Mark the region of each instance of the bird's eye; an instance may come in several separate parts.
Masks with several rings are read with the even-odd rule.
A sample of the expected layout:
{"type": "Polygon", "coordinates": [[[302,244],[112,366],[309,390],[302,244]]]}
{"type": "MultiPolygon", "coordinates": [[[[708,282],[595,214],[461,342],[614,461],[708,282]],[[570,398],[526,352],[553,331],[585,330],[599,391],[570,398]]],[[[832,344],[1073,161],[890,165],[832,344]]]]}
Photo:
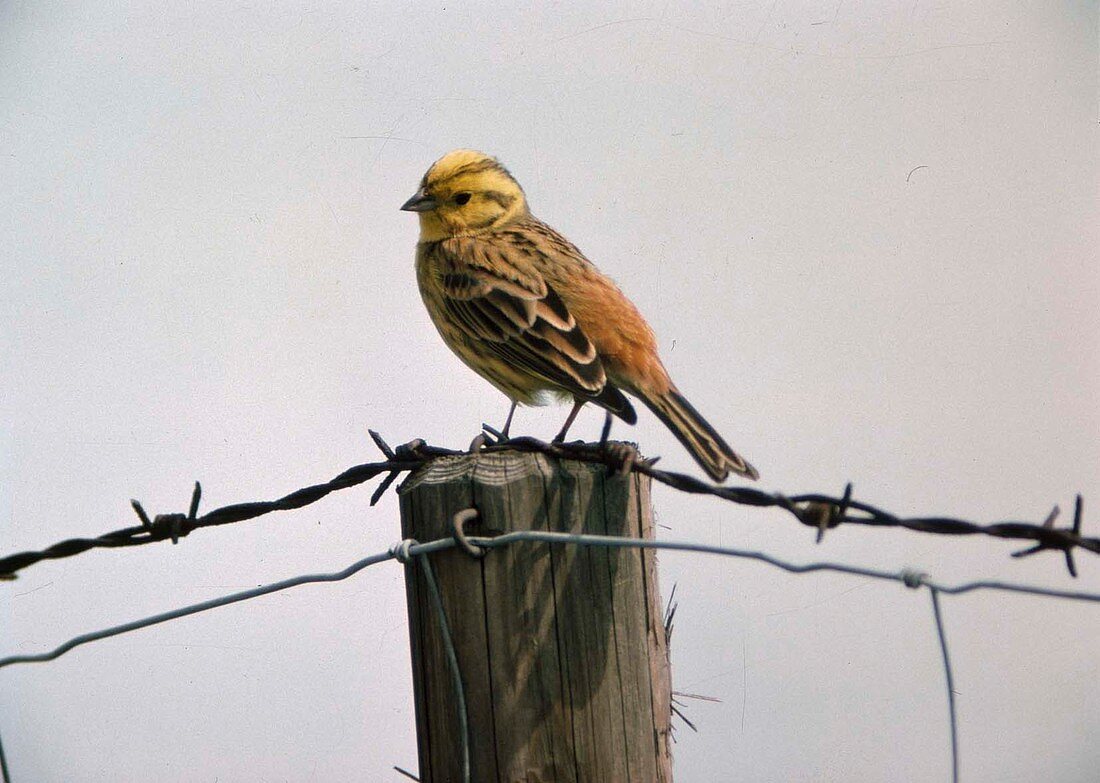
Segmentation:
{"type": "Polygon", "coordinates": [[[454,198],[455,203],[459,205],[464,205],[470,201],[472,193],[468,192],[460,192],[455,195],[454,198]]]}

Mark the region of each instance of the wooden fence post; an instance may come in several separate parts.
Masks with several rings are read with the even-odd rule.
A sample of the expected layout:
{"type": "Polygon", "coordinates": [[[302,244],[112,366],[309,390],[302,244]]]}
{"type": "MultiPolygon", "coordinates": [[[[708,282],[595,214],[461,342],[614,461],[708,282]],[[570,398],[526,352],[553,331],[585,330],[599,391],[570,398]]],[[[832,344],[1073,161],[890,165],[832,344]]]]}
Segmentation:
{"type": "MultiPolygon", "coordinates": [[[[430,555],[461,670],[470,734],[471,781],[500,783],[668,783],[672,780],[670,748],[670,675],[653,550],[521,542],[492,550],[480,561],[456,549],[430,555]]],[[[424,541],[450,536],[454,513],[473,506],[480,516],[466,528],[471,535],[493,535],[522,529],[653,537],[649,477],[608,475],[607,467],[518,452],[497,452],[438,458],[400,487],[402,535],[424,541]]],[[[425,783],[461,782],[461,746],[452,681],[423,574],[415,561],[405,566],[421,780],[425,783]]]]}

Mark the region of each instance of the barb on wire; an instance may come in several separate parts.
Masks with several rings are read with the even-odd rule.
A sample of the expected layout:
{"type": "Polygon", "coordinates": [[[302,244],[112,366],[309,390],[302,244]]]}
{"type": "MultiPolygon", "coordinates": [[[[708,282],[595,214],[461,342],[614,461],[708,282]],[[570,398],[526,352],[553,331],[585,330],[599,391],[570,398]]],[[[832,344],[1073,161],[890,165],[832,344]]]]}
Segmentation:
{"type": "MultiPolygon", "coordinates": [[[[1073,548],[1069,546],[1062,546],[1041,541],[1030,548],[1012,553],[1012,557],[1019,558],[1029,556],[1047,549],[1062,549],[1068,571],[1074,577],[1078,576],[1073,554],[1073,548]]],[[[1075,500],[1074,518],[1070,530],[1074,536],[1079,536],[1082,522],[1083,506],[1083,498],[1079,493],[1075,500]]],[[[1042,525],[1042,529],[1053,530],[1054,523],[1060,511],[1056,504],[1042,525]]]]}
{"type": "MultiPolygon", "coordinates": [[[[638,460],[636,451],[621,443],[549,443],[530,437],[516,437],[503,442],[479,438],[480,451],[490,453],[511,450],[540,453],[549,457],[602,464],[620,472],[636,471],[681,492],[714,496],[740,505],[783,508],[801,523],[816,529],[819,543],[826,530],[845,524],[903,528],[913,531],[946,535],[980,535],[1033,542],[1031,548],[1015,554],[1020,557],[1052,549],[1063,553],[1071,575],[1078,573],[1072,555],[1077,548],[1100,555],[1100,538],[1081,535],[1083,501],[1079,494],[1076,498],[1074,520],[1069,528],[1055,528],[1057,506],[1043,524],[1009,521],[981,524],[949,517],[902,517],[853,498],[850,483],[840,498],[818,493],[791,495],[744,486],[718,486],[684,473],[656,469],[657,458],[638,460]]],[[[138,501],[131,502],[141,524],[116,530],[94,538],[72,538],[38,551],[22,551],[0,558],[0,578],[13,578],[16,572],[42,560],[69,557],[92,549],[127,547],[168,540],[175,542],[197,529],[245,521],[277,511],[298,509],[318,501],[332,492],[353,487],[386,473],[370,500],[373,506],[401,473],[417,470],[436,458],[472,453],[431,446],[419,438],[392,449],[378,433],[369,433],[386,460],[354,466],[325,483],[304,487],[276,500],[238,503],[197,515],[201,487],[196,482],[188,514],[168,513],[150,518],[138,501]]]]}

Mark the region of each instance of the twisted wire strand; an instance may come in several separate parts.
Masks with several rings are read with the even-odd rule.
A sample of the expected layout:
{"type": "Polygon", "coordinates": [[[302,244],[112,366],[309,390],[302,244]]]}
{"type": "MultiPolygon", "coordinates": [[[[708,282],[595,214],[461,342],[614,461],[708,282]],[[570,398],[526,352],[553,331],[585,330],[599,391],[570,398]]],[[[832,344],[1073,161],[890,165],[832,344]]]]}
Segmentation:
{"type": "MultiPolygon", "coordinates": [[[[1034,546],[1013,555],[1022,556],[1050,550],[1063,552],[1071,575],[1077,575],[1072,553],[1078,549],[1100,555],[1100,538],[1080,535],[1083,501],[1077,495],[1072,526],[1056,529],[1057,505],[1042,524],[1014,521],[981,524],[946,516],[901,517],[851,497],[851,484],[840,497],[819,493],[787,495],[746,486],[718,486],[689,475],[655,468],[656,459],[626,459],[603,444],[549,443],[530,437],[520,437],[481,448],[481,454],[511,450],[540,453],[553,458],[603,464],[614,469],[638,472],[674,489],[692,494],[705,494],[746,506],[783,508],[801,523],[816,528],[819,542],[826,531],[842,524],[905,528],[912,531],[945,535],[976,535],[1031,541],[1034,546]]],[[[119,529],[94,538],[71,538],[40,550],[29,550],[0,557],[0,577],[13,578],[18,571],[43,560],[69,557],[94,549],[136,546],[167,540],[176,541],[196,529],[245,521],[273,512],[297,509],[318,501],[333,492],[359,485],[383,474],[387,475],[370,499],[373,506],[400,473],[419,470],[434,459],[473,453],[430,446],[417,439],[392,450],[376,432],[370,434],[387,459],[351,467],[327,482],[304,487],[274,501],[262,501],[231,504],[198,516],[197,510],[201,489],[196,482],[188,514],[162,514],[150,519],[139,502],[131,502],[142,524],[119,529]]]]}

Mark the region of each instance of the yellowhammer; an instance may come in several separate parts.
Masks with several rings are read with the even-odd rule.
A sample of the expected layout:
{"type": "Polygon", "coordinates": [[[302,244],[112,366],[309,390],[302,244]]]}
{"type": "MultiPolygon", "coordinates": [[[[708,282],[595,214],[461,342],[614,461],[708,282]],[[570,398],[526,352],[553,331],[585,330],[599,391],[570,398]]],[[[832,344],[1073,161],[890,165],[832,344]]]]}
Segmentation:
{"type": "Polygon", "coordinates": [[[517,403],[541,404],[546,392],[575,402],[557,440],[562,441],[583,403],[593,402],[632,425],[637,417],[623,390],[639,398],[665,423],[714,481],[724,481],[730,471],[755,479],[759,473],[730,447],[677,390],[658,356],[654,334],[634,305],[573,244],[529,212],[523,189],[496,159],[476,151],[456,149],[433,164],[422,179],[419,190],[401,209],[419,213],[420,233],[416,259],[417,278],[424,303],[442,338],[460,359],[513,400],[503,432],[506,437],[517,403]]]}

